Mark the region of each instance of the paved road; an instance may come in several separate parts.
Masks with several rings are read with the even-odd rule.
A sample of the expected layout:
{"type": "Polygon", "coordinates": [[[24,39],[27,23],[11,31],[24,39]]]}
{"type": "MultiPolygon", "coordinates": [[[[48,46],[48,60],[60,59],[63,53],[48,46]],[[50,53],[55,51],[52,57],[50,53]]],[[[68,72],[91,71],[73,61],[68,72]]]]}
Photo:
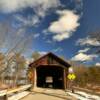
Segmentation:
{"type": "Polygon", "coordinates": [[[53,96],[45,94],[35,93],[37,94],[34,93],[30,94],[24,98],[20,100],[65,100],[67,99],[56,97],[57,96],[53,96]]]}

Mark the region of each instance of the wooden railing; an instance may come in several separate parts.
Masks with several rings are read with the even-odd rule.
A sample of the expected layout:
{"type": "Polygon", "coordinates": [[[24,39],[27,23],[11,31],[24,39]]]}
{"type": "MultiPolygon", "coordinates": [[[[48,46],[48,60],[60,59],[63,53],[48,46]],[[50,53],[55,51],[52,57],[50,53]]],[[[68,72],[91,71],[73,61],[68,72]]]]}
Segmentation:
{"type": "Polygon", "coordinates": [[[31,84],[27,85],[24,85],[19,87],[19,88],[8,90],[1,90],[0,93],[0,100],[8,100],[8,97],[13,94],[15,93],[19,93],[30,89],[32,86],[31,84]]]}

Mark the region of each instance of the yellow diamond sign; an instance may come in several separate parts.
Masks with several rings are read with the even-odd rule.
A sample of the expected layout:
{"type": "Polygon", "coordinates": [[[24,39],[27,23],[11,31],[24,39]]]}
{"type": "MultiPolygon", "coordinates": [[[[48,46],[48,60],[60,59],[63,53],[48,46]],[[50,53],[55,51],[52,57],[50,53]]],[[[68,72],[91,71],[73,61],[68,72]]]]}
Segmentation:
{"type": "Polygon", "coordinates": [[[68,79],[73,80],[77,77],[76,76],[75,74],[68,74],[67,78],[68,76],[68,79]]]}

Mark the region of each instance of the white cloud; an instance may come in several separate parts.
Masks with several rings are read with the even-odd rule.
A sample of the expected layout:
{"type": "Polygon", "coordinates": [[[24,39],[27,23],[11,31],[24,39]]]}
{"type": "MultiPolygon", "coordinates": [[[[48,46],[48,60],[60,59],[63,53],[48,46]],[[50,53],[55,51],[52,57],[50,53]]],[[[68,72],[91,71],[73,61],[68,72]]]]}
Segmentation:
{"type": "Polygon", "coordinates": [[[41,35],[38,33],[36,34],[34,34],[34,38],[37,38],[41,35]]]}
{"type": "Polygon", "coordinates": [[[48,53],[45,51],[39,51],[38,53],[42,56],[48,53]]]}
{"type": "Polygon", "coordinates": [[[64,32],[62,33],[60,35],[60,33],[53,36],[53,40],[60,41],[61,41],[68,38],[72,35],[72,33],[64,32]]]}
{"type": "Polygon", "coordinates": [[[32,6],[33,2],[32,1],[34,0],[11,0],[13,1],[9,0],[0,0],[0,10],[1,10],[6,13],[13,12],[20,10],[20,9],[32,6]]]}
{"type": "Polygon", "coordinates": [[[100,42],[95,38],[93,38],[85,37],[87,38],[79,39],[76,44],[79,45],[83,45],[81,46],[85,45],[98,46],[100,46],[100,42]]]}
{"type": "Polygon", "coordinates": [[[14,16],[16,20],[22,23],[22,24],[30,26],[35,25],[40,22],[40,21],[39,17],[35,15],[34,16],[32,15],[27,17],[29,18],[26,18],[20,15],[16,15],[14,16]]]}
{"type": "Polygon", "coordinates": [[[100,66],[100,63],[96,63],[96,66],[100,66]]]}
{"type": "Polygon", "coordinates": [[[45,42],[51,44],[53,42],[50,40],[48,40],[45,42]]]}
{"type": "Polygon", "coordinates": [[[52,51],[55,52],[60,52],[64,50],[60,47],[57,48],[52,51]]]}
{"type": "Polygon", "coordinates": [[[59,6],[60,5],[60,1],[58,0],[0,0],[0,11],[7,13],[15,12],[23,9],[29,7],[33,8],[35,12],[36,13],[40,16],[44,16],[46,12],[49,8],[55,8],[59,6]]]}
{"type": "Polygon", "coordinates": [[[90,48],[86,48],[82,50],[77,51],[79,52],[77,53],[84,53],[90,50],[90,48]]]}
{"type": "Polygon", "coordinates": [[[70,10],[65,10],[61,11],[57,11],[57,12],[60,16],[60,18],[56,21],[52,22],[48,29],[50,32],[54,33],[53,38],[53,39],[57,41],[61,41],[70,37],[71,35],[72,37],[72,33],[76,31],[77,27],[81,24],[78,23],[80,17],[78,16],[80,15],[75,14],[74,11],[70,10]]]}
{"type": "Polygon", "coordinates": [[[73,57],[72,56],[72,60],[77,61],[84,61],[82,62],[86,61],[90,61],[99,56],[95,55],[90,55],[82,53],[79,53],[73,57]]]}

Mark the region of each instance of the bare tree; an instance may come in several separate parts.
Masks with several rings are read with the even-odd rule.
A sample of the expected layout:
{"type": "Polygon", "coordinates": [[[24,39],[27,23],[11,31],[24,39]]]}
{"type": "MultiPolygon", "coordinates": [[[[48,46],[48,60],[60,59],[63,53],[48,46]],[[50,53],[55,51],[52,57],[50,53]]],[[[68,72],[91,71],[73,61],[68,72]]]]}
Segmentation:
{"type": "MultiPolygon", "coordinates": [[[[5,57],[6,58],[4,54],[2,53],[0,53],[0,73],[5,69],[7,65],[6,61],[5,57]]],[[[2,83],[3,81],[3,76],[2,75],[0,76],[2,83]]]]}
{"type": "MultiPolygon", "coordinates": [[[[13,29],[9,23],[10,22],[3,22],[1,23],[0,24],[0,47],[4,49],[6,49],[5,55],[6,59],[6,62],[7,66],[2,70],[1,74],[5,74],[5,76],[10,73],[11,73],[11,68],[10,68],[12,61],[16,58],[14,58],[18,52],[21,54],[25,52],[32,44],[34,34],[33,36],[33,34],[31,35],[27,35],[26,37],[26,33],[25,33],[27,29],[28,26],[24,25],[16,29],[13,29]]],[[[19,63],[17,59],[16,60],[16,65],[20,66],[19,65],[18,63],[19,63]]]]}
{"type": "Polygon", "coordinates": [[[24,70],[26,66],[26,61],[24,57],[24,55],[23,57],[20,53],[16,53],[13,60],[16,64],[15,69],[14,75],[15,77],[15,85],[17,85],[19,81],[19,79],[23,77],[24,75],[25,77],[24,73],[25,75],[24,70]]]}

